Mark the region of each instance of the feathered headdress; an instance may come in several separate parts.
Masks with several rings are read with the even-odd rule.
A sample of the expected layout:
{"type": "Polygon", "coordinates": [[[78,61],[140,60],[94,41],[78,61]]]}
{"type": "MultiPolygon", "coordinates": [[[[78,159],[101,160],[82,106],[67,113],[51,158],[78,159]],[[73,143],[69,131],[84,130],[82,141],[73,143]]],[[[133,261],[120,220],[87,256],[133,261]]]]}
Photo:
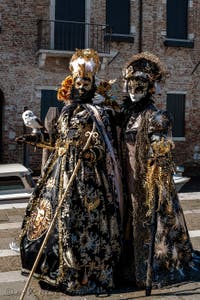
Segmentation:
{"type": "Polygon", "coordinates": [[[58,89],[57,98],[58,100],[63,101],[70,100],[71,92],[72,87],[74,83],[74,79],[78,77],[85,78],[89,78],[91,81],[99,69],[100,65],[100,60],[98,54],[95,50],[91,49],[76,49],[76,50],[71,59],[69,65],[69,69],[71,72],[73,74],[68,76],[62,81],[61,88],[58,89]]]}
{"type": "Polygon", "coordinates": [[[85,78],[89,78],[92,80],[93,77],[97,72],[99,70],[100,62],[98,54],[95,50],[91,49],[86,49],[80,50],[82,49],[76,49],[76,51],[72,57],[70,61],[69,68],[72,73],[72,77],[75,78],[80,77],[85,78]]]}
{"type": "Polygon", "coordinates": [[[136,76],[139,72],[140,73],[145,75],[146,74],[150,80],[154,82],[156,81],[160,81],[165,78],[166,72],[165,68],[162,64],[159,58],[153,54],[148,52],[143,52],[138,54],[132,56],[132,57],[123,70],[123,76],[125,80],[127,80],[133,77],[136,72],[136,76]]]}
{"type": "Polygon", "coordinates": [[[133,55],[129,62],[126,64],[122,72],[124,81],[124,91],[127,92],[127,87],[128,81],[133,79],[134,78],[138,77],[143,78],[148,81],[153,85],[155,89],[155,93],[158,94],[160,93],[159,82],[164,80],[167,74],[167,72],[164,66],[161,62],[159,58],[153,54],[148,52],[144,52],[137,54],[133,55]]]}

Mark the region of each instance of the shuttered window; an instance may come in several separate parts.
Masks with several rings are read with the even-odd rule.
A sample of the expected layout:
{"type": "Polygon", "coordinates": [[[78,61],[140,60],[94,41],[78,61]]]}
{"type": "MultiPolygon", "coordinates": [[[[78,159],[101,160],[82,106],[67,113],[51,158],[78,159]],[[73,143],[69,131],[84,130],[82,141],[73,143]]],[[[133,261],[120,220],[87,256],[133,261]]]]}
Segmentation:
{"type": "Polygon", "coordinates": [[[65,104],[61,101],[58,101],[57,98],[57,91],[53,90],[42,90],[41,93],[41,115],[40,117],[43,122],[44,122],[45,117],[48,111],[49,107],[57,107],[60,112],[61,110],[64,105],[65,104]]]}
{"type": "Polygon", "coordinates": [[[55,49],[60,50],[70,50],[74,51],[76,47],[77,48],[84,48],[85,44],[85,0],[56,0],[55,3],[55,35],[54,37],[55,49]]]}
{"type": "Polygon", "coordinates": [[[172,133],[173,137],[184,137],[185,135],[185,94],[175,94],[169,93],[171,94],[167,94],[167,110],[170,114],[172,117],[172,133]]]}
{"type": "Polygon", "coordinates": [[[181,39],[187,39],[188,27],[188,0],[167,0],[167,36],[168,38],[181,39]]]}
{"type": "Polygon", "coordinates": [[[124,34],[129,34],[130,30],[130,5],[129,0],[107,0],[106,3],[106,23],[112,27],[112,31],[113,33],[124,34]]]}
{"type": "Polygon", "coordinates": [[[134,41],[133,36],[130,35],[130,0],[106,0],[106,23],[111,27],[112,35],[111,40],[122,41],[128,42],[132,42],[134,41]]]}
{"type": "Polygon", "coordinates": [[[178,47],[182,47],[193,48],[194,46],[194,39],[192,38],[188,39],[188,0],[167,0],[167,18],[166,22],[167,26],[166,31],[167,32],[165,41],[164,42],[165,46],[178,47]]]}

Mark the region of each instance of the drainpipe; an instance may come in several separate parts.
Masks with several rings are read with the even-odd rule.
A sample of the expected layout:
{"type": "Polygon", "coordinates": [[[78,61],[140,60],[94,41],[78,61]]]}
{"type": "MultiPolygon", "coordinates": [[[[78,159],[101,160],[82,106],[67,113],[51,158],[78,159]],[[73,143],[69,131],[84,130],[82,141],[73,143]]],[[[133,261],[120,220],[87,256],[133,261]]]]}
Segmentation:
{"type": "Polygon", "coordinates": [[[139,0],[139,4],[138,2],[139,6],[139,39],[138,43],[139,43],[138,49],[139,53],[143,51],[142,48],[142,41],[143,25],[143,0],[139,0]]]}
{"type": "MultiPolygon", "coordinates": [[[[24,167],[25,165],[28,169],[29,165],[28,152],[27,144],[25,142],[23,145],[23,161],[24,167]]],[[[27,133],[26,128],[26,127],[23,123],[23,135],[25,135],[27,133]]],[[[25,106],[24,108],[24,112],[25,111],[29,108],[25,106]]]]}

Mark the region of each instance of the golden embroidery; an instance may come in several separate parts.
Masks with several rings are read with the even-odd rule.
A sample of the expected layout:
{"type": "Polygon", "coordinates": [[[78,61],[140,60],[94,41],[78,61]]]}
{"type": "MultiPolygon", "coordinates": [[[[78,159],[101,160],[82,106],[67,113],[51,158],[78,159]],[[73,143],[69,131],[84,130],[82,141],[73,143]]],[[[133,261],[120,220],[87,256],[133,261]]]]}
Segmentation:
{"type": "Polygon", "coordinates": [[[161,204],[165,200],[168,206],[167,208],[169,213],[173,212],[172,211],[171,195],[175,192],[172,176],[171,176],[173,172],[174,168],[173,161],[171,155],[171,145],[170,141],[165,141],[163,138],[161,141],[153,143],[152,147],[153,151],[153,155],[151,159],[148,160],[147,165],[147,170],[145,183],[146,197],[146,202],[148,209],[147,215],[150,215],[152,212],[155,194],[154,194],[157,187],[159,200],[158,203],[158,211],[161,204]],[[159,160],[159,156],[165,156],[164,164],[160,164],[159,160]]]}
{"type": "Polygon", "coordinates": [[[47,189],[52,189],[54,187],[55,183],[55,179],[52,177],[50,178],[49,178],[46,185],[47,189]]]}
{"type": "MultiPolygon", "coordinates": [[[[61,210],[59,210],[58,217],[58,224],[59,242],[59,273],[57,278],[57,282],[60,282],[64,276],[64,269],[63,252],[63,232],[61,215],[61,210]]],[[[65,168],[66,160],[66,156],[64,156],[62,160],[61,167],[61,174],[62,174],[60,178],[59,187],[59,195],[58,202],[59,204],[62,198],[63,192],[63,187],[65,168]]]]}
{"type": "Polygon", "coordinates": [[[27,233],[27,236],[30,241],[35,240],[39,238],[47,231],[51,221],[52,217],[52,210],[51,205],[48,199],[41,199],[39,205],[38,203],[38,207],[35,208],[32,213],[29,221],[27,233]]]}
{"type": "Polygon", "coordinates": [[[100,203],[100,199],[98,198],[95,199],[94,202],[89,202],[86,196],[84,198],[84,202],[86,209],[87,207],[88,212],[90,212],[92,210],[96,209],[99,205],[100,203]]]}
{"type": "Polygon", "coordinates": [[[58,147],[58,154],[59,156],[63,156],[65,153],[66,155],[66,153],[68,149],[64,147],[60,147],[59,149],[58,147]]]}

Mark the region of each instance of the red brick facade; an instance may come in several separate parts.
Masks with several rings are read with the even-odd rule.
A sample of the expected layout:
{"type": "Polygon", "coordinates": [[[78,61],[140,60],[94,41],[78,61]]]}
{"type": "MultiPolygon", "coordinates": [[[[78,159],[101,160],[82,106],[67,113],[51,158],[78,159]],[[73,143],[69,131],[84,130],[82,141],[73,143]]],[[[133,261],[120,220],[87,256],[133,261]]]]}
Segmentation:
{"type": "MultiPolygon", "coordinates": [[[[41,19],[52,19],[55,4],[55,0],[34,1],[30,0],[2,0],[0,4],[0,24],[1,28],[0,39],[0,100],[2,120],[0,125],[2,138],[1,147],[1,162],[5,163],[14,162],[26,162],[33,170],[39,170],[41,162],[41,152],[34,152],[32,148],[25,152],[23,146],[15,144],[15,137],[23,134],[24,130],[21,114],[26,106],[40,116],[41,89],[57,89],[68,72],[68,64],[71,53],[65,54],[57,52],[50,55],[38,54],[37,44],[38,40],[37,21],[41,19]]],[[[165,64],[169,73],[165,85],[162,89],[162,95],[157,102],[161,108],[166,109],[166,95],[170,92],[182,92],[186,93],[185,102],[185,136],[179,141],[175,139],[175,147],[174,155],[176,163],[187,166],[199,167],[200,157],[200,85],[199,81],[200,65],[194,70],[200,60],[200,0],[188,0],[188,39],[194,39],[194,48],[164,46],[166,34],[166,0],[139,1],[130,0],[130,32],[134,38],[134,42],[110,42],[110,55],[102,55],[102,68],[98,77],[119,79],[119,97],[121,97],[121,70],[131,55],[141,51],[149,51],[157,55],[165,64]],[[140,16],[142,2],[142,24],[140,16]]],[[[106,24],[106,0],[85,0],[87,21],[91,23],[106,24]]]]}

